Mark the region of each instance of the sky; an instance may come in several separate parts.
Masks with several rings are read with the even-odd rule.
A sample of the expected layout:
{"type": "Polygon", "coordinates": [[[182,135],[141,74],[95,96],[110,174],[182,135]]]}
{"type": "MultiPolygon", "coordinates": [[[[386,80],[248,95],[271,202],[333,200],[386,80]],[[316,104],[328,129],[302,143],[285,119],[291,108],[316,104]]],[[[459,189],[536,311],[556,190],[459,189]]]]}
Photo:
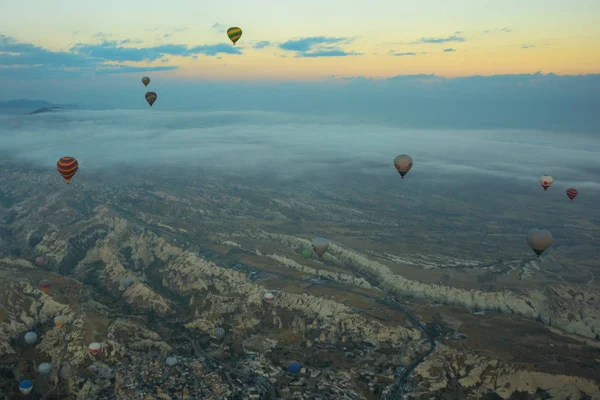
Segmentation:
{"type": "Polygon", "coordinates": [[[175,2],[144,0],[89,2],[66,0],[52,2],[0,0],[0,100],[29,98],[94,107],[143,108],[145,90],[157,91],[159,98],[154,108],[168,109],[308,111],[312,113],[342,113],[411,124],[413,119],[426,126],[436,120],[451,127],[464,127],[466,119],[473,119],[472,127],[512,127],[554,129],[594,130],[600,117],[596,116],[600,67],[600,12],[596,0],[529,0],[483,1],[479,0],[419,1],[378,0],[374,1],[308,0],[300,2],[264,0],[210,3],[187,0],[175,2]],[[230,26],[242,27],[243,36],[234,47],[225,34],[230,26]],[[146,90],[140,82],[145,74],[153,80],[146,90]],[[532,106],[534,116],[523,116],[523,105],[532,106]],[[514,113],[514,122],[503,121],[501,116],[514,113]],[[559,122],[544,121],[544,114],[559,122]]]}
{"type": "MultiPolygon", "coordinates": [[[[77,157],[80,167],[79,176],[85,176],[87,171],[97,171],[125,164],[140,167],[158,167],[199,168],[242,176],[257,176],[267,173],[275,174],[283,179],[301,180],[312,174],[319,180],[330,174],[357,173],[397,178],[393,165],[394,156],[402,153],[409,154],[414,160],[414,166],[407,176],[407,180],[447,182],[481,180],[493,185],[500,181],[525,184],[537,189],[539,176],[550,173],[555,179],[554,187],[559,193],[572,186],[584,192],[594,193],[588,200],[597,199],[600,189],[597,177],[600,172],[600,140],[587,134],[540,133],[536,131],[516,130],[459,130],[415,129],[398,130],[389,126],[350,123],[344,118],[318,117],[295,114],[267,112],[185,112],[163,111],[148,113],[143,110],[74,110],[33,115],[0,116],[0,148],[5,156],[13,157],[22,164],[54,171],[56,160],[67,155],[77,157]]],[[[119,167],[120,173],[126,173],[127,168],[119,167]]]]}

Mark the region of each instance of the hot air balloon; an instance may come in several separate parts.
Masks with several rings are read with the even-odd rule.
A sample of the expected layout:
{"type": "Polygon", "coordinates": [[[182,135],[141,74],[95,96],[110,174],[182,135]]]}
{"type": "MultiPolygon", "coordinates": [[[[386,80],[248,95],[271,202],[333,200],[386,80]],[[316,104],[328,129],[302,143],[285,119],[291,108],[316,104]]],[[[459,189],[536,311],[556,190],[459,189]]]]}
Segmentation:
{"type": "Polygon", "coordinates": [[[125,287],[129,287],[132,283],[133,282],[131,278],[129,277],[123,277],[120,282],[125,287]]]}
{"type": "Polygon", "coordinates": [[[274,296],[272,293],[268,292],[267,291],[264,295],[264,300],[269,304],[273,302],[274,296]]]}
{"type": "Polygon", "coordinates": [[[66,320],[67,319],[63,316],[56,316],[54,319],[55,326],[58,328],[62,328],[66,320]]]}
{"type": "Polygon", "coordinates": [[[577,190],[573,188],[570,188],[566,190],[567,195],[571,201],[577,196],[578,192],[577,190]]]}
{"type": "Polygon", "coordinates": [[[38,370],[41,374],[46,375],[46,376],[50,374],[52,366],[50,363],[43,363],[38,366],[38,370]]]}
{"type": "Polygon", "coordinates": [[[141,80],[144,85],[144,86],[148,86],[148,85],[150,82],[150,78],[148,77],[143,77],[141,80]]]}
{"type": "Polygon", "coordinates": [[[234,46],[241,37],[242,35],[242,31],[241,28],[237,27],[232,27],[227,30],[227,34],[230,39],[233,43],[234,46]]]}
{"type": "Polygon", "coordinates": [[[312,251],[308,249],[303,249],[301,253],[302,256],[306,259],[310,258],[312,255],[312,251]]]}
{"type": "Polygon", "coordinates": [[[101,349],[101,344],[97,342],[94,342],[89,344],[88,349],[93,355],[96,355],[100,353],[101,349]]]}
{"type": "Polygon", "coordinates": [[[225,333],[225,330],[221,327],[216,327],[214,331],[214,336],[219,339],[224,337],[225,333]]]}
{"type": "Polygon", "coordinates": [[[152,107],[152,106],[157,99],[157,94],[154,92],[148,92],[145,94],[145,98],[149,105],[152,107]]]}
{"type": "Polygon", "coordinates": [[[175,356],[174,356],[167,357],[166,362],[166,363],[168,366],[172,366],[176,364],[177,364],[177,359],[175,356]]]}
{"type": "Polygon", "coordinates": [[[36,343],[38,337],[36,333],[32,331],[28,332],[24,335],[25,342],[28,344],[32,344],[36,343]]]}
{"type": "Polygon", "coordinates": [[[288,365],[288,372],[295,374],[296,374],[300,373],[301,369],[301,365],[297,363],[293,362],[288,365]]]}
{"type": "Polygon", "coordinates": [[[19,385],[19,388],[22,393],[26,395],[30,393],[33,387],[33,385],[32,381],[28,380],[23,380],[25,381],[21,381],[19,385]]]}
{"type": "Polygon", "coordinates": [[[38,257],[36,257],[35,260],[36,265],[40,266],[45,262],[44,257],[40,256],[38,257]]]}
{"type": "Polygon", "coordinates": [[[42,280],[41,282],[40,280],[39,286],[42,291],[47,294],[49,292],[52,285],[52,284],[50,281],[46,280],[42,280]]]}
{"type": "Polygon", "coordinates": [[[539,256],[549,247],[552,241],[552,235],[548,230],[535,228],[530,230],[527,237],[527,241],[530,246],[535,253],[539,256]]]}
{"type": "Polygon", "coordinates": [[[63,157],[58,160],[57,164],[57,168],[58,172],[62,175],[68,185],[73,177],[76,173],[78,169],[78,162],[75,158],[71,157],[63,157]]]}
{"type": "Polygon", "coordinates": [[[413,161],[411,157],[407,155],[403,154],[402,155],[398,155],[394,160],[394,165],[396,169],[401,176],[402,180],[403,179],[405,175],[409,172],[413,165],[413,161]]]}
{"type": "Polygon", "coordinates": [[[551,176],[545,175],[543,176],[541,176],[539,180],[540,185],[544,188],[545,191],[551,186],[553,182],[553,178],[551,176]]]}
{"type": "Polygon", "coordinates": [[[316,254],[320,257],[326,252],[329,246],[329,242],[328,240],[324,238],[319,237],[312,240],[312,248],[316,254]]]}

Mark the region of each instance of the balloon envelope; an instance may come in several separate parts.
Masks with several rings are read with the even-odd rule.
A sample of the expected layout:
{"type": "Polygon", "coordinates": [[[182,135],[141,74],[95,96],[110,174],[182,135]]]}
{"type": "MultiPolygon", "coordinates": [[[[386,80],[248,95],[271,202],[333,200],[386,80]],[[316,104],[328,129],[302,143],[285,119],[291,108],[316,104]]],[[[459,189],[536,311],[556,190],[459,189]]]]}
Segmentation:
{"type": "Polygon", "coordinates": [[[288,372],[296,374],[301,372],[301,365],[297,363],[292,363],[288,365],[288,372]]]}
{"type": "Polygon", "coordinates": [[[312,247],[316,254],[320,257],[326,252],[329,246],[329,242],[328,240],[324,238],[319,237],[312,240],[312,247]]]}
{"type": "Polygon", "coordinates": [[[63,157],[58,160],[57,165],[57,169],[61,176],[65,179],[66,183],[70,183],[70,181],[76,173],[78,169],[78,162],[75,158],[66,156],[68,157],[63,157]]]}
{"type": "Polygon", "coordinates": [[[173,356],[169,356],[171,357],[167,357],[166,362],[166,363],[168,366],[172,366],[176,364],[177,364],[177,358],[173,356]]]}
{"type": "Polygon", "coordinates": [[[126,287],[129,287],[133,281],[132,280],[130,277],[123,277],[125,278],[121,279],[121,284],[126,287]]]}
{"type": "Polygon", "coordinates": [[[235,45],[237,41],[241,38],[242,34],[242,32],[241,28],[237,27],[232,27],[227,30],[227,34],[230,39],[233,43],[235,45]]]}
{"type": "Polygon", "coordinates": [[[38,337],[36,333],[31,331],[29,332],[27,332],[24,337],[26,343],[29,344],[34,344],[37,340],[38,337]]]}
{"type": "Polygon", "coordinates": [[[147,86],[150,82],[150,78],[148,77],[143,77],[142,79],[142,83],[145,85],[143,86],[147,86]]]}
{"type": "Polygon", "coordinates": [[[147,92],[145,96],[145,98],[149,105],[152,107],[153,103],[154,104],[157,99],[157,94],[154,92],[147,92]]]}
{"type": "Polygon", "coordinates": [[[97,354],[100,352],[101,348],[101,344],[97,342],[92,342],[88,347],[89,351],[93,354],[97,354]]]}
{"type": "Polygon", "coordinates": [[[19,387],[20,391],[24,394],[29,394],[31,391],[33,387],[33,385],[32,381],[28,380],[25,380],[20,382],[19,387]]]}
{"type": "Polygon", "coordinates": [[[302,256],[307,259],[311,257],[312,255],[312,251],[308,249],[303,249],[301,253],[302,256]]]}
{"type": "Polygon", "coordinates": [[[539,180],[540,185],[544,188],[545,191],[551,186],[553,182],[553,178],[551,176],[545,175],[543,176],[541,176],[539,180]]]}
{"type": "Polygon", "coordinates": [[[35,261],[36,265],[41,266],[44,262],[44,258],[40,256],[38,257],[36,257],[35,261]]]}
{"type": "Polygon", "coordinates": [[[56,327],[60,328],[64,325],[66,318],[63,316],[58,316],[54,318],[54,322],[56,327]]]}
{"type": "Polygon", "coordinates": [[[41,374],[45,375],[49,375],[50,374],[52,365],[49,363],[43,363],[38,366],[38,370],[41,374]]]}
{"type": "Polygon", "coordinates": [[[547,230],[534,228],[529,231],[527,238],[528,243],[534,252],[539,256],[550,246],[552,241],[552,237],[551,233],[547,230]]]}
{"type": "Polygon", "coordinates": [[[41,280],[39,284],[40,289],[45,293],[47,293],[49,292],[52,285],[52,284],[50,281],[46,280],[41,280]]]}
{"type": "Polygon", "coordinates": [[[223,328],[219,327],[217,327],[216,329],[215,327],[214,333],[215,337],[220,338],[224,337],[225,334],[225,330],[223,328]]]}
{"type": "Polygon", "coordinates": [[[409,172],[413,165],[413,161],[411,157],[407,155],[403,154],[395,157],[394,161],[394,165],[396,169],[403,179],[405,175],[409,172]]]}
{"type": "Polygon", "coordinates": [[[264,300],[268,303],[272,303],[274,298],[274,295],[272,293],[268,292],[264,294],[264,300]]]}
{"type": "Polygon", "coordinates": [[[578,192],[577,190],[573,188],[570,188],[566,190],[567,195],[571,201],[577,196],[578,192]]]}

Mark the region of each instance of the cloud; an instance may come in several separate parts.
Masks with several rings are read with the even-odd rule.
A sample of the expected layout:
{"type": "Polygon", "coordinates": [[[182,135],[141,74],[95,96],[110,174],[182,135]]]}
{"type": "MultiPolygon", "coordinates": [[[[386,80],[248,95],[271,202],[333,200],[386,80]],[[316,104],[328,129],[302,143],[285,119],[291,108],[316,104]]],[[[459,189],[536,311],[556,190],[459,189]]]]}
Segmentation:
{"type": "Polygon", "coordinates": [[[221,31],[222,30],[224,30],[228,28],[227,25],[218,23],[215,23],[212,27],[213,29],[221,31]]]}
{"type": "Polygon", "coordinates": [[[166,34],[165,35],[164,33],[163,38],[168,38],[172,36],[173,36],[173,34],[168,33],[166,34]]]}
{"type": "Polygon", "coordinates": [[[442,43],[459,42],[463,42],[467,40],[462,36],[454,35],[450,35],[452,36],[444,37],[427,37],[429,38],[423,37],[416,41],[408,43],[411,44],[437,44],[442,43]]]}
{"type": "Polygon", "coordinates": [[[512,33],[512,29],[506,28],[507,27],[499,29],[491,30],[487,30],[483,31],[484,34],[497,33],[512,33]]]}
{"type": "Polygon", "coordinates": [[[112,64],[109,69],[112,73],[134,71],[163,71],[175,69],[177,67],[156,67],[142,67],[130,68],[124,65],[118,67],[113,65],[119,62],[150,62],[162,59],[166,56],[176,56],[189,57],[200,54],[211,56],[219,54],[242,54],[241,50],[225,44],[201,45],[190,48],[184,45],[174,44],[167,44],[143,48],[122,46],[139,42],[128,39],[119,41],[105,41],[99,44],[90,44],[78,43],[67,51],[50,51],[36,45],[18,42],[13,38],[0,34],[0,64],[1,70],[0,75],[7,76],[12,74],[16,77],[34,76],[39,74],[45,77],[52,76],[66,76],[70,74],[74,76],[81,72],[90,72],[99,71],[103,74],[108,68],[101,68],[105,64],[112,64]]]}
{"type": "Polygon", "coordinates": [[[396,53],[393,51],[391,51],[390,54],[394,56],[413,56],[425,54],[428,54],[428,52],[404,52],[396,53]]]}
{"type": "MultiPolygon", "coordinates": [[[[245,82],[241,86],[238,82],[180,81],[175,78],[161,79],[161,96],[151,111],[170,110],[232,110],[231,98],[236,98],[235,110],[265,110],[308,114],[316,116],[343,115],[350,120],[394,126],[398,129],[408,128],[449,129],[530,129],[597,134],[600,121],[600,75],[565,76],[537,73],[511,75],[473,76],[450,78],[427,74],[415,75],[403,75],[381,80],[362,77],[338,77],[317,82],[245,82]]],[[[53,73],[45,65],[33,70],[13,68],[7,73],[5,68],[0,68],[0,99],[28,98],[51,100],[58,103],[134,108],[146,108],[147,104],[140,100],[138,92],[130,88],[138,79],[131,76],[99,76],[92,79],[57,80],[41,84],[31,76],[54,78],[53,73]]]]}
{"type": "Polygon", "coordinates": [[[296,57],[330,57],[353,56],[362,55],[362,53],[351,52],[347,52],[336,46],[331,46],[337,44],[347,44],[353,42],[353,38],[329,37],[320,36],[316,37],[310,37],[294,40],[290,40],[280,44],[278,47],[283,50],[296,52],[296,57]]]}
{"type": "Polygon", "coordinates": [[[283,43],[279,45],[279,48],[283,50],[292,51],[305,52],[311,50],[315,46],[324,44],[328,45],[342,43],[349,43],[349,40],[346,38],[341,38],[318,36],[320,37],[307,37],[302,39],[294,40],[290,40],[283,43]]]}
{"type": "Polygon", "coordinates": [[[457,51],[453,48],[447,48],[442,51],[444,52],[455,52],[457,51]]]}
{"type": "Polygon", "coordinates": [[[524,49],[532,48],[536,47],[533,45],[524,44],[520,47],[524,49]]]}
{"type": "Polygon", "coordinates": [[[268,41],[261,41],[257,43],[253,46],[253,48],[258,49],[262,49],[271,45],[272,44],[268,41]]]}
{"type": "MultiPolygon", "coordinates": [[[[554,176],[557,197],[545,197],[544,204],[552,208],[560,201],[567,201],[564,195],[558,197],[559,192],[572,185],[580,189],[581,210],[592,213],[599,208],[594,202],[600,189],[597,177],[600,172],[600,142],[593,136],[521,130],[398,129],[392,126],[305,114],[243,111],[227,112],[178,112],[143,109],[142,110],[72,111],[0,118],[0,149],[23,164],[43,167],[55,175],[55,160],[67,153],[77,157],[82,167],[72,184],[78,185],[94,179],[93,174],[103,174],[122,163],[142,168],[163,168],[183,166],[190,171],[200,168],[220,174],[230,173],[239,176],[253,176],[268,173],[297,182],[299,177],[314,173],[320,179],[349,172],[358,175],[370,174],[380,188],[397,187],[399,179],[390,162],[398,152],[405,152],[413,157],[416,163],[402,186],[412,196],[419,196],[419,190],[434,183],[440,184],[435,190],[455,190],[457,196],[466,190],[465,197],[473,197],[474,191],[464,189],[469,185],[478,186],[480,191],[504,200],[508,210],[516,207],[514,195],[530,195],[540,189],[537,182],[539,175],[548,173],[554,176]]],[[[170,94],[161,92],[157,104],[170,101],[170,94]]],[[[56,183],[60,185],[60,177],[56,175],[56,183]]],[[[488,207],[484,199],[480,206],[488,207]]]]}
{"type": "Polygon", "coordinates": [[[100,32],[98,32],[94,34],[93,37],[99,37],[104,38],[112,36],[112,34],[110,33],[100,32]]]}

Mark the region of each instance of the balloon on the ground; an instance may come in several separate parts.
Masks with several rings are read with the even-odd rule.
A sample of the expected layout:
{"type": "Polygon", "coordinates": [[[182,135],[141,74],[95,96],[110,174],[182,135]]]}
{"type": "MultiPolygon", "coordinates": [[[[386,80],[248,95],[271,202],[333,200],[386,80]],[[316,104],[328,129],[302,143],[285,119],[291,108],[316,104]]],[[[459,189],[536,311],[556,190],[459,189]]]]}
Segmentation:
{"type": "Polygon", "coordinates": [[[177,359],[175,356],[174,356],[167,357],[166,362],[166,363],[168,366],[172,366],[176,364],[177,364],[177,359]]]}
{"type": "Polygon", "coordinates": [[[55,326],[58,328],[62,328],[62,325],[63,327],[66,320],[67,319],[63,316],[56,316],[54,319],[55,326]]]}
{"type": "Polygon", "coordinates": [[[224,337],[225,333],[225,330],[221,327],[216,327],[214,331],[214,336],[218,338],[220,338],[224,337]]]}
{"type": "Polygon", "coordinates": [[[51,371],[52,365],[49,363],[43,363],[38,366],[38,370],[41,374],[45,375],[49,375],[51,371]]]}
{"type": "Polygon", "coordinates": [[[94,342],[89,344],[88,349],[93,355],[97,355],[101,350],[101,344],[97,342],[94,342]]]}
{"type": "Polygon", "coordinates": [[[268,303],[272,303],[274,298],[274,295],[272,293],[268,292],[267,291],[264,295],[264,300],[268,303]]]}
{"type": "Polygon", "coordinates": [[[33,385],[32,381],[28,380],[23,380],[25,381],[21,381],[19,385],[19,388],[22,393],[26,395],[30,393],[33,387],[33,385]]]}
{"type": "Polygon", "coordinates": [[[301,365],[297,363],[293,362],[295,363],[290,363],[288,366],[288,372],[295,374],[297,374],[301,372],[301,365]]]}
{"type": "Polygon", "coordinates": [[[131,278],[129,277],[125,277],[121,279],[121,284],[125,287],[129,287],[132,283],[133,282],[131,278]]]}
{"type": "Polygon", "coordinates": [[[40,256],[36,257],[35,261],[36,265],[40,266],[45,262],[44,257],[40,256]]]}
{"type": "Polygon", "coordinates": [[[29,344],[33,344],[37,342],[38,337],[36,333],[32,331],[28,332],[27,332],[24,337],[26,343],[29,344]]]}

